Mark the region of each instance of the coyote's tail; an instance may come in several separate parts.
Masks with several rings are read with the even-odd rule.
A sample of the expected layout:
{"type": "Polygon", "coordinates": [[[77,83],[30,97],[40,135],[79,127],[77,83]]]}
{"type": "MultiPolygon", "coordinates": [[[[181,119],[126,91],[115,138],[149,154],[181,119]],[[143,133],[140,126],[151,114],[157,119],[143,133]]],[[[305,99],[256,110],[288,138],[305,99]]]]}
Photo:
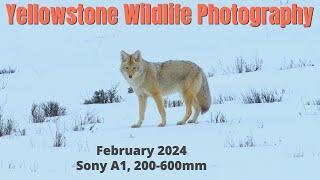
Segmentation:
{"type": "Polygon", "coordinates": [[[211,105],[211,96],[209,87],[208,82],[206,76],[203,71],[201,72],[202,78],[202,84],[199,92],[197,96],[197,98],[201,108],[201,114],[202,114],[206,113],[209,109],[211,105]]]}

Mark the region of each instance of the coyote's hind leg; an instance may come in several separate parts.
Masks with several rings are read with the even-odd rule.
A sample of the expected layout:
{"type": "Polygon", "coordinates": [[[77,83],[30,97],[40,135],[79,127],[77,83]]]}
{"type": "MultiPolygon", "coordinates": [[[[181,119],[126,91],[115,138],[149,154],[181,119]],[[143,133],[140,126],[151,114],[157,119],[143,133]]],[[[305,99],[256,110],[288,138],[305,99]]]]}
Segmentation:
{"type": "Polygon", "coordinates": [[[197,123],[197,120],[200,113],[201,109],[199,102],[197,98],[195,98],[193,102],[193,106],[195,111],[192,119],[187,122],[189,123],[197,123]]]}
{"type": "Polygon", "coordinates": [[[181,125],[185,124],[187,120],[188,120],[192,113],[192,102],[194,101],[195,95],[191,92],[186,91],[186,92],[183,93],[183,96],[186,108],[186,112],[182,120],[177,123],[177,125],[181,125]]]}

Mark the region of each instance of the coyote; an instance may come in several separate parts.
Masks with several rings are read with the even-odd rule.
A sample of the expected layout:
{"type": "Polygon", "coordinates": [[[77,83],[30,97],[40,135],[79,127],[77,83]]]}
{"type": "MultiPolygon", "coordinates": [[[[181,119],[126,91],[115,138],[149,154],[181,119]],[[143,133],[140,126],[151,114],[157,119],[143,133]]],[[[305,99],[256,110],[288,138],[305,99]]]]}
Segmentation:
{"type": "Polygon", "coordinates": [[[179,125],[184,125],[192,114],[192,105],[195,111],[193,118],[187,122],[190,123],[196,123],[200,112],[203,114],[209,110],[211,103],[211,97],[206,76],[200,67],[189,61],[172,60],[156,63],[149,62],[143,59],[140,51],[139,50],[132,54],[129,54],[124,51],[121,51],[121,65],[120,70],[126,80],[131,86],[138,97],[139,103],[139,118],[136,124],[130,126],[133,128],[139,128],[143,123],[146,106],[147,97],[151,96],[155,101],[159,112],[161,116],[161,122],[158,126],[162,127],[166,126],[166,113],[165,111],[162,97],[171,93],[178,92],[181,94],[184,100],[186,108],[186,112],[182,120],[177,123],[179,125]]]}

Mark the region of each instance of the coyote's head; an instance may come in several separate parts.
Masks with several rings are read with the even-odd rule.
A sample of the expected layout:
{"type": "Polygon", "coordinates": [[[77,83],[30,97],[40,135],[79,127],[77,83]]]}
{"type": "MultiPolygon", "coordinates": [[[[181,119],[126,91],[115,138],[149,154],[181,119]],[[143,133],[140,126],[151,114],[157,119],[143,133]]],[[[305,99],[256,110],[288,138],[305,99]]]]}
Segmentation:
{"type": "Polygon", "coordinates": [[[138,49],[135,53],[131,54],[126,53],[125,51],[121,51],[121,67],[120,69],[125,78],[130,81],[135,79],[136,77],[140,76],[143,72],[143,62],[142,58],[141,53],[138,49]]]}

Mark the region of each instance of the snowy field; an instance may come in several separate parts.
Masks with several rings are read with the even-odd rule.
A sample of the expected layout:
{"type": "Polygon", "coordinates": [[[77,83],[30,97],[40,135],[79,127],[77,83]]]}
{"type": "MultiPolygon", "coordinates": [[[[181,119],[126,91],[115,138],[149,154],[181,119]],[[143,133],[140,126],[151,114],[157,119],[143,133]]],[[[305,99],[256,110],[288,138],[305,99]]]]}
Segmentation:
{"type": "MultiPolygon", "coordinates": [[[[8,26],[6,12],[0,12],[0,71],[11,67],[16,73],[0,75],[0,105],[3,120],[12,119],[15,130],[12,134],[0,137],[0,179],[19,179],[27,177],[53,179],[59,178],[96,179],[114,178],[119,179],[161,179],[165,178],[204,179],[211,178],[225,180],[230,179],[266,179],[316,180],[320,178],[320,145],[317,138],[320,138],[320,57],[319,52],[320,32],[319,13],[316,8],[312,27],[308,29],[298,26],[288,26],[285,30],[278,27],[264,26],[254,28],[247,26],[198,26],[194,24],[187,26],[126,26],[122,23],[116,26],[8,26]],[[214,102],[207,113],[199,117],[199,124],[175,125],[184,115],[185,107],[176,107],[166,108],[168,123],[166,128],[159,128],[160,117],[153,100],[149,99],[146,114],[146,118],[141,128],[133,129],[129,127],[138,119],[138,102],[134,93],[128,93],[129,86],[119,72],[121,50],[132,52],[141,49],[142,55],[146,60],[155,62],[173,59],[186,59],[199,64],[208,76],[209,85],[214,102]],[[160,171],[107,171],[103,173],[96,171],[76,171],[76,162],[80,160],[86,162],[99,162],[126,161],[132,168],[135,160],[160,161],[203,162],[207,164],[206,171],[160,171]],[[96,156],[97,146],[111,147],[135,147],[186,146],[188,153],[184,156],[153,156],[149,159],[144,156],[96,156]],[[48,118],[43,123],[33,123],[31,113],[32,104],[54,101],[66,108],[66,115],[48,118]],[[108,89],[118,84],[119,95],[123,98],[120,103],[83,105],[84,101],[92,97],[95,90],[108,89]],[[253,90],[260,92],[277,92],[276,97],[280,102],[268,103],[244,103],[244,99],[253,90]],[[254,62],[257,58],[262,60],[261,70],[245,73],[234,73],[236,60],[241,58],[247,62],[254,62]],[[97,122],[83,124],[80,131],[74,129],[87,115],[93,115],[97,122]],[[62,147],[53,147],[57,132],[61,134],[64,143],[62,147]],[[218,100],[220,95],[226,97],[227,101],[218,100]]],[[[245,5],[282,5],[288,1],[271,2],[267,1],[226,1],[219,1],[218,5],[229,4],[233,2],[245,5]]],[[[319,7],[319,2],[309,1],[295,1],[302,5],[319,7]]],[[[59,5],[74,5],[78,2],[58,2],[59,5]]],[[[171,100],[181,99],[178,94],[166,97],[171,100]]],[[[100,5],[104,3],[86,1],[88,5],[100,5]]],[[[122,2],[112,1],[112,4],[121,7],[122,2]]],[[[43,1],[38,1],[48,6],[55,3],[43,1]]],[[[21,6],[28,1],[18,1],[21,6]]],[[[5,1],[0,8],[5,11],[5,1]]],[[[192,7],[196,4],[186,3],[192,7]]]]}

